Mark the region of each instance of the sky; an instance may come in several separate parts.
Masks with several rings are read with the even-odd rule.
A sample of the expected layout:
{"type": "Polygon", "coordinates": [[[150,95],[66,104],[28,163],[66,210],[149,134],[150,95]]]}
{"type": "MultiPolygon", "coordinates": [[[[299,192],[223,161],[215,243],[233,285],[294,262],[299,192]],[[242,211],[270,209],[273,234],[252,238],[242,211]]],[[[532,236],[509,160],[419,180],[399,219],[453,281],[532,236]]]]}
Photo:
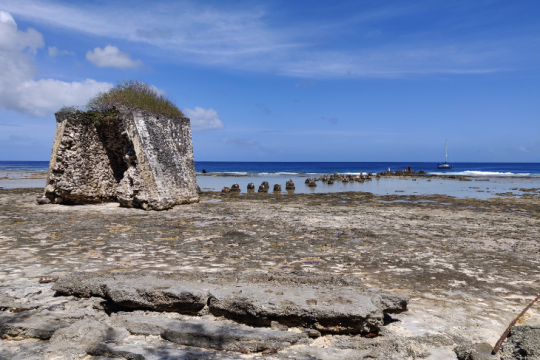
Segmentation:
{"type": "Polygon", "coordinates": [[[56,126],[54,113],[63,106],[83,105],[93,96],[123,80],[132,79],[147,82],[174,101],[191,120],[195,161],[444,161],[445,141],[449,141],[449,160],[456,162],[540,162],[540,2],[536,0],[508,1],[435,1],[311,1],[116,1],[0,0],[0,160],[49,160],[56,126]]]}

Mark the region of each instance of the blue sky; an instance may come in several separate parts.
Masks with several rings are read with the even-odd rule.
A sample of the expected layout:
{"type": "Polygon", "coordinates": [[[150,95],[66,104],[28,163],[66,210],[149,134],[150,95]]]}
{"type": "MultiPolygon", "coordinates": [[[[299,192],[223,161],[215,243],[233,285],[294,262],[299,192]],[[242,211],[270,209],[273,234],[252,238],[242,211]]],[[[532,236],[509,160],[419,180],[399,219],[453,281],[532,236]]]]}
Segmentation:
{"type": "Polygon", "coordinates": [[[55,128],[54,112],[63,105],[82,105],[93,95],[124,79],[138,79],[152,84],[170,97],[192,120],[195,160],[205,161],[443,161],[445,140],[449,139],[451,160],[457,162],[540,162],[540,1],[509,1],[233,1],[72,1],[0,0],[0,160],[49,160],[55,128]]]}

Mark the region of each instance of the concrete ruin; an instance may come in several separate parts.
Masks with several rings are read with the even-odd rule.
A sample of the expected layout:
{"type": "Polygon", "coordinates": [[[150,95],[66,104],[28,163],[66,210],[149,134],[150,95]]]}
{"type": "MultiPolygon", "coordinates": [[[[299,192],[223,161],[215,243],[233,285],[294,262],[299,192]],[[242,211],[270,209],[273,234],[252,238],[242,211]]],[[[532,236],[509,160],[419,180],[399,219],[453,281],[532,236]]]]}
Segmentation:
{"type": "Polygon", "coordinates": [[[82,204],[109,202],[119,202],[121,207],[134,207],[149,210],[166,210],[178,204],[199,202],[197,189],[190,124],[190,118],[164,115],[137,109],[123,108],[117,109],[114,119],[96,122],[95,117],[80,111],[56,113],[57,124],[44,197],[37,203],[82,204]]]}

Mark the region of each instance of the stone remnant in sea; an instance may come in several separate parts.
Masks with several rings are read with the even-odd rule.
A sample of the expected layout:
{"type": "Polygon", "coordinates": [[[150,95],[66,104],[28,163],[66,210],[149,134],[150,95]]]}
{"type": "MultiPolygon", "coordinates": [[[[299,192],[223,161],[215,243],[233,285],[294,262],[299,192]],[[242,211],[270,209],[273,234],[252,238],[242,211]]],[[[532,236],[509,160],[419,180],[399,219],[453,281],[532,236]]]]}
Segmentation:
{"type": "Polygon", "coordinates": [[[190,119],[186,117],[164,115],[138,109],[122,107],[117,109],[111,119],[98,121],[90,115],[81,111],[63,112],[55,113],[57,124],[44,196],[37,203],[83,204],[118,201],[122,207],[134,207],[149,210],[166,210],[178,204],[199,202],[194,164],[190,119]]]}

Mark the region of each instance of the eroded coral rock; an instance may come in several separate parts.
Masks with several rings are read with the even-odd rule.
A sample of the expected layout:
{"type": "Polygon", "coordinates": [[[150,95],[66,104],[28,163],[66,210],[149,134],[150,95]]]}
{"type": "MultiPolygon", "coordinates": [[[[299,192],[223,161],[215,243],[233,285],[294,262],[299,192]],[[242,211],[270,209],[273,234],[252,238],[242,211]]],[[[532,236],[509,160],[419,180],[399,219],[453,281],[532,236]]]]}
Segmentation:
{"type": "Polygon", "coordinates": [[[540,359],[540,326],[536,325],[537,326],[515,326],[511,329],[507,339],[500,350],[501,359],[508,360],[512,359],[523,360],[540,359]]]}
{"type": "Polygon", "coordinates": [[[294,183],[292,179],[290,179],[290,180],[286,182],[286,189],[295,189],[295,187],[294,183]]]}
{"type": "Polygon", "coordinates": [[[289,275],[274,275],[271,282],[257,274],[235,274],[230,276],[230,282],[224,278],[226,274],[222,273],[216,278],[207,277],[196,282],[185,275],[145,274],[111,274],[73,273],[61,278],[52,289],[64,295],[89,296],[99,296],[112,301],[120,306],[133,309],[144,309],[194,314],[208,306],[207,311],[216,316],[222,316],[245,324],[270,327],[273,321],[292,327],[310,328],[329,333],[378,333],[383,323],[384,313],[402,312],[407,309],[408,297],[393,294],[365,286],[358,280],[325,275],[316,275],[300,273],[289,275]]]}
{"type": "MultiPolygon", "coordinates": [[[[190,120],[186,118],[169,116],[136,109],[120,108],[114,120],[97,122],[89,115],[80,111],[56,114],[57,125],[45,190],[45,197],[53,203],[72,204],[81,204],[117,201],[124,207],[136,207],[151,210],[161,210],[168,209],[178,204],[195,202],[199,200],[197,191],[190,124],[190,120]]],[[[47,203],[43,199],[37,203],[47,203]]]]}

